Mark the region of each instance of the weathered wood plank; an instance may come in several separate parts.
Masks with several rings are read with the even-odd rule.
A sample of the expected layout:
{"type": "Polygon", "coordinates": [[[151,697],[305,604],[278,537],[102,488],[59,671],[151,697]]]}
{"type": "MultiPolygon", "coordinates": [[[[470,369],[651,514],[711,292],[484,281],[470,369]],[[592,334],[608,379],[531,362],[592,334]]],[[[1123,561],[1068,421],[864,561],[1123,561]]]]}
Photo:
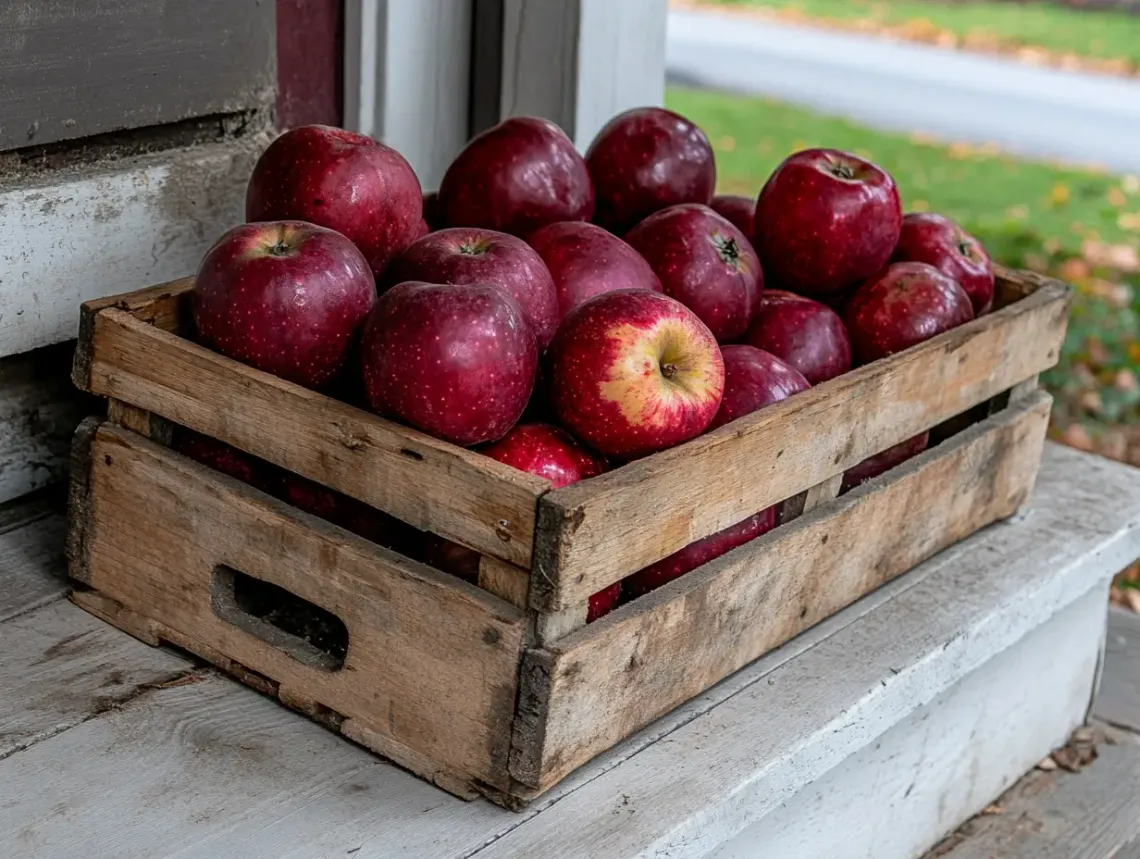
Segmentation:
{"type": "Polygon", "coordinates": [[[320,718],[352,737],[369,730],[390,741],[381,751],[409,768],[426,759],[443,771],[496,784],[505,778],[519,659],[526,625],[524,613],[484,592],[358,538],[124,430],[107,425],[98,431],[92,444],[86,581],[94,590],[150,622],[154,634],[245,678],[252,672],[287,705],[320,718]],[[234,581],[237,574],[268,582],[334,615],[347,631],[339,653],[286,632],[242,608],[234,581]]]}
{"type": "Polygon", "coordinates": [[[225,229],[244,221],[244,189],[256,157],[268,142],[268,136],[256,134],[246,138],[122,160],[108,165],[22,178],[10,187],[0,179],[0,273],[0,356],[16,354],[76,337],[76,307],[85,300],[120,293],[191,274],[207,249],[225,229]]]}
{"type": "Polygon", "coordinates": [[[60,600],[0,624],[0,687],[5,691],[0,697],[0,759],[117,706],[134,696],[145,685],[166,682],[192,669],[194,663],[172,652],[151,648],[110,627],[67,602],[60,600]]]}
{"type": "Polygon", "coordinates": [[[985,421],[884,476],[718,559],[583,630],[527,653],[511,760],[512,776],[542,791],[603,750],[778,645],[951,544],[1016,511],[1033,490],[1052,398],[1039,391],[1030,402],[985,421]]]}
{"type": "Polygon", "coordinates": [[[0,623],[62,598],[67,588],[64,576],[64,541],[66,530],[66,518],[59,513],[51,513],[0,535],[0,623]]]}
{"type": "Polygon", "coordinates": [[[600,476],[547,494],[540,502],[530,598],[534,608],[551,611],[578,602],[615,581],[741,519],[751,512],[782,502],[881,451],[970,408],[1055,364],[1068,320],[1068,287],[1052,281],[1022,301],[884,360],[862,367],[680,446],[600,476]]]}
{"type": "MultiPolygon", "coordinates": [[[[591,859],[600,855],[635,859],[707,859],[714,849],[768,815],[860,750],[873,748],[887,731],[1005,651],[1080,601],[1096,600],[1102,613],[1110,576],[1140,552],[1140,482],[1137,470],[1048,444],[1038,487],[1024,515],[996,525],[950,548],[888,586],[892,596],[864,614],[862,601],[829,621],[839,627],[788,661],[777,650],[732,677],[735,694],[712,705],[699,698],[666,718],[667,729],[652,728],[600,758],[556,788],[537,822],[519,828],[488,847],[478,859],[591,859]],[[844,626],[845,614],[859,617],[844,626]]],[[[1041,671],[1032,671],[1033,688],[1041,688],[1041,671]]],[[[1041,655],[1039,647],[1022,652],[1023,659],[1041,655]]]]}
{"type": "Polygon", "coordinates": [[[215,438],[364,501],[420,529],[430,531],[529,569],[537,498],[550,487],[547,482],[490,459],[385,420],[354,407],[255,370],[142,322],[126,311],[111,308],[98,313],[95,323],[89,388],[93,393],[114,397],[215,438]]]}
{"type": "Polygon", "coordinates": [[[1140,616],[1117,608],[1110,608],[1103,676],[1094,710],[1096,717],[1115,725],[1140,733],[1140,616]]]}
{"type": "Polygon", "coordinates": [[[12,0],[0,7],[0,151],[220,113],[230,113],[272,104],[274,93],[274,4],[223,0],[201,0],[193,4],[170,4],[157,0],[119,0],[112,4],[75,3],[70,0],[12,0]]]}
{"type": "Polygon", "coordinates": [[[1140,748],[1128,741],[1117,744],[1100,744],[1097,759],[1075,774],[1060,770],[1031,772],[996,802],[1002,813],[975,818],[928,859],[1087,859],[1126,859],[1137,854],[1126,843],[1140,835],[1140,814],[1135,813],[1140,797],[1140,748]]]}
{"type": "MultiPolygon", "coordinates": [[[[27,354],[0,359],[0,504],[65,479],[70,436],[82,417],[96,408],[95,401],[70,385],[68,372],[74,345],[69,343],[39,349],[27,354]]],[[[4,278],[0,274],[0,291],[4,278]]]]}
{"type": "Polygon", "coordinates": [[[407,857],[411,859],[462,859],[518,819],[486,803],[463,803],[282,708],[275,702],[221,677],[206,677],[195,683],[156,690],[1,762],[0,855],[78,859],[191,856],[197,859],[312,859],[316,857],[407,857]]]}

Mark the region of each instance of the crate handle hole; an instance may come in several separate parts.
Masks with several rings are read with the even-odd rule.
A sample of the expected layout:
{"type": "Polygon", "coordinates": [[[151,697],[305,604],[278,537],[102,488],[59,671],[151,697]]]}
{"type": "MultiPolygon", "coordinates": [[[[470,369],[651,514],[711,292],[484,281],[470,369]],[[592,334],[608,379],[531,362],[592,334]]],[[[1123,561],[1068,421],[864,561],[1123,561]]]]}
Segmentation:
{"type": "Polygon", "coordinates": [[[219,618],[283,651],[301,663],[325,671],[336,671],[343,668],[349,642],[348,630],[343,621],[334,614],[276,585],[245,574],[228,566],[220,565],[213,570],[211,597],[213,611],[219,618]]]}

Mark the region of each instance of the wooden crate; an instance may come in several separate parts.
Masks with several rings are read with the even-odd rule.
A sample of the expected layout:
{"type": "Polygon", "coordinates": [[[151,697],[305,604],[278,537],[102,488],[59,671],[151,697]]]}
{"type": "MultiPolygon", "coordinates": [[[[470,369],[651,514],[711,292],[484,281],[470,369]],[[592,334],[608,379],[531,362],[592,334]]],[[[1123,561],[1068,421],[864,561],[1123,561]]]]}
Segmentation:
{"type": "Polygon", "coordinates": [[[107,420],[89,420],[75,443],[69,556],[77,603],[150,644],[176,644],[461,797],[482,794],[516,809],[598,754],[755,659],[944,548],[1018,509],[1032,491],[1052,400],[1036,387],[1036,375],[1058,361],[1070,299],[1065,285],[1030,273],[1000,271],[997,311],[903,353],[861,368],[680,446],[564,489],[228,359],[184,339],[188,280],[84,305],[75,368],[76,384],[109,400],[107,420]],[[167,446],[172,424],[212,437],[480,552],[479,588],[401,556],[176,454],[167,446]],[[588,596],[688,544],[783,501],[783,524],[768,534],[587,626],[588,596]],[[336,616],[347,634],[346,650],[328,653],[242,609],[234,587],[248,577],[270,583],[336,616]],[[842,471],[898,442],[939,426],[945,441],[851,493],[836,497],[842,471]]]}

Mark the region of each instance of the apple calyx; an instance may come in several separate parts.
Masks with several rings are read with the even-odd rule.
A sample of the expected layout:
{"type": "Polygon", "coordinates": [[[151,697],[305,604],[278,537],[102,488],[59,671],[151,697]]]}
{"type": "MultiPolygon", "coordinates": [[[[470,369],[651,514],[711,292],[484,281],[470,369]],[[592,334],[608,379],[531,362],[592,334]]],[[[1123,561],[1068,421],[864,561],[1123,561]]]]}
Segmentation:
{"type": "Polygon", "coordinates": [[[858,178],[856,170],[851,164],[845,162],[835,161],[830,161],[827,170],[835,177],[847,181],[853,181],[858,178]]]}
{"type": "Polygon", "coordinates": [[[972,261],[977,261],[978,257],[976,253],[974,244],[970,240],[965,237],[959,237],[956,248],[961,255],[972,261]]]}
{"type": "Polygon", "coordinates": [[[661,365],[662,376],[667,379],[672,379],[677,375],[678,370],[675,364],[669,363],[665,363],[661,365]]]}
{"type": "Polygon", "coordinates": [[[715,232],[711,234],[711,240],[715,247],[723,262],[730,266],[739,270],[742,266],[740,250],[735,239],[731,237],[715,232]]]}
{"type": "Polygon", "coordinates": [[[277,240],[279,241],[267,247],[267,252],[270,256],[279,257],[287,256],[291,254],[292,248],[282,239],[277,240]]]}
{"type": "Polygon", "coordinates": [[[458,248],[460,254],[471,256],[478,256],[482,255],[488,251],[490,247],[490,241],[484,237],[470,241],[461,243],[458,248]]]}

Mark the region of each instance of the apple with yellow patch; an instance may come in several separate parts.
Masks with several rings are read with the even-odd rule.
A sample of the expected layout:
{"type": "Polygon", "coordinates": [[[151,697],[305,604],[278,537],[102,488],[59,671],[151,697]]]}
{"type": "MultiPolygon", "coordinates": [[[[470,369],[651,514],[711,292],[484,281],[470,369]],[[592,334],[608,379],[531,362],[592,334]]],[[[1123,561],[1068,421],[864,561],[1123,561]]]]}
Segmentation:
{"type": "Polygon", "coordinates": [[[714,419],[723,395],[725,376],[723,357],[713,334],[696,315],[678,301],[650,290],[617,290],[594,297],[574,309],[561,324],[548,351],[551,400],[560,421],[580,439],[606,456],[629,459],[666,449],[703,433],[714,419]]]}

